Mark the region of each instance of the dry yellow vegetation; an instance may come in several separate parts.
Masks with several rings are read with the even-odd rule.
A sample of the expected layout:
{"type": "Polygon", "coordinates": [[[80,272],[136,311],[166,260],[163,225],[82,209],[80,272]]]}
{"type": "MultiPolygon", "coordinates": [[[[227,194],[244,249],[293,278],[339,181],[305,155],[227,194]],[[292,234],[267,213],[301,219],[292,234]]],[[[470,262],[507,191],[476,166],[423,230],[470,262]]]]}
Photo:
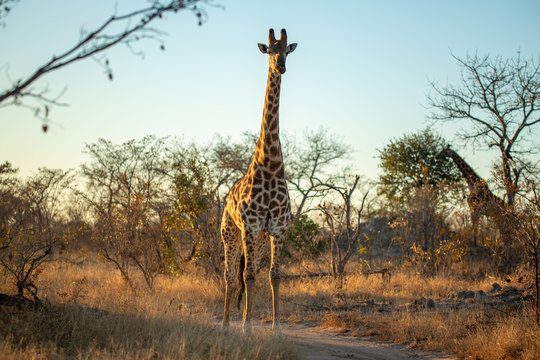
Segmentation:
{"type": "MultiPolygon", "coordinates": [[[[270,334],[259,334],[249,337],[238,336],[234,331],[223,333],[214,319],[212,310],[220,304],[220,291],[214,284],[193,276],[164,277],[157,280],[154,291],[148,291],[142,279],[136,279],[135,290],[130,289],[121,277],[107,264],[95,260],[78,266],[61,262],[49,263],[39,275],[37,282],[42,289],[41,296],[50,303],[46,311],[35,312],[13,309],[0,309],[0,352],[2,359],[60,359],[67,358],[92,359],[296,359],[298,355],[293,345],[270,334]]],[[[0,292],[14,293],[7,282],[0,285],[0,292]]]]}
{"type": "MultiPolygon", "coordinates": [[[[373,336],[378,339],[407,344],[410,348],[456,353],[459,358],[480,360],[515,359],[540,360],[540,328],[536,322],[532,301],[522,301],[494,304],[487,301],[487,295],[495,282],[511,287],[525,288],[518,276],[501,278],[493,277],[484,277],[478,280],[466,280],[463,276],[447,275],[425,277],[410,269],[402,269],[392,274],[391,280],[387,281],[377,275],[365,276],[359,273],[348,276],[341,293],[336,296],[331,279],[301,279],[288,282],[283,293],[286,299],[294,299],[295,309],[288,308],[292,321],[297,318],[303,307],[320,310],[311,312],[310,317],[319,321],[326,327],[355,336],[373,336]],[[464,290],[486,294],[483,298],[455,299],[455,294],[464,290]],[[321,309],[321,304],[332,304],[327,310],[321,309]]],[[[466,269],[456,269],[451,273],[458,274],[466,269]]]]}
{"type": "MultiPolygon", "coordinates": [[[[135,290],[131,289],[114,269],[99,260],[86,261],[80,266],[64,262],[52,262],[43,267],[36,280],[41,290],[41,296],[49,302],[48,311],[34,312],[3,308],[0,312],[0,352],[6,359],[55,359],[69,358],[92,359],[299,359],[294,345],[269,333],[246,337],[220,331],[218,323],[222,313],[222,285],[195,272],[157,277],[153,291],[148,291],[143,279],[134,279],[135,290]]],[[[523,302],[517,306],[493,307],[474,299],[456,300],[451,294],[463,290],[488,292],[494,282],[523,287],[523,284],[493,277],[485,277],[475,281],[456,276],[438,276],[426,278],[409,269],[394,271],[389,282],[378,275],[365,276],[354,272],[353,263],[342,289],[338,292],[331,277],[292,277],[282,281],[283,320],[291,322],[311,322],[355,336],[370,336],[422,349],[457,353],[461,359],[540,359],[540,330],[534,319],[532,307],[523,302]]],[[[267,276],[260,273],[253,315],[268,321],[272,314],[267,276]]],[[[301,274],[305,267],[295,266],[284,269],[289,274],[301,274]]],[[[6,282],[1,282],[0,292],[13,293],[14,289],[6,282]]],[[[239,312],[233,311],[233,320],[241,318],[239,312]]]]}

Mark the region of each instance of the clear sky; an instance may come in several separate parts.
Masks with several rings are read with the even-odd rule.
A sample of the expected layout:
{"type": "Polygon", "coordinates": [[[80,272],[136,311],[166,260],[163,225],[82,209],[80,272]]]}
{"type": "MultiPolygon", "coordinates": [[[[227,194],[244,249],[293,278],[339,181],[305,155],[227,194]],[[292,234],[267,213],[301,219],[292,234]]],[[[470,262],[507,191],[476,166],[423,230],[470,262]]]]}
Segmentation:
{"type": "MultiPolygon", "coordinates": [[[[371,178],[378,176],[377,152],[391,139],[426,127],[426,95],[429,91],[428,80],[455,83],[460,75],[451,53],[463,57],[467,52],[512,57],[520,50],[524,57],[540,56],[540,0],[377,1],[257,0],[215,1],[225,9],[207,7],[208,20],[201,28],[190,12],[169,17],[156,26],[168,33],[165,39],[166,52],[155,42],[140,43],[136,48],[145,52],[144,58],[138,57],[125,47],[118,47],[108,53],[115,81],[109,81],[102,68],[91,60],[61,70],[43,79],[38,85],[48,86],[53,94],[67,88],[62,100],[70,106],[52,110],[50,131],[44,135],[39,122],[29,110],[14,107],[0,108],[0,161],[10,160],[25,176],[40,167],[74,168],[85,161],[82,151],[84,143],[91,143],[102,137],[117,143],[151,134],[207,141],[216,133],[237,138],[244,130],[259,131],[268,69],[267,57],[260,53],[255,44],[267,41],[268,28],[287,29],[289,42],[298,42],[298,48],[287,60],[287,71],[282,82],[280,124],[288,133],[324,127],[353,146],[357,171],[371,178]]],[[[78,40],[81,25],[90,30],[107,18],[116,7],[120,11],[143,1],[125,0],[21,0],[0,26],[0,92],[8,86],[8,77],[18,80],[78,40]]],[[[463,155],[484,177],[489,174],[491,161],[497,154],[463,149],[463,155]]],[[[451,142],[454,138],[456,128],[443,127],[436,129],[451,142]]]]}

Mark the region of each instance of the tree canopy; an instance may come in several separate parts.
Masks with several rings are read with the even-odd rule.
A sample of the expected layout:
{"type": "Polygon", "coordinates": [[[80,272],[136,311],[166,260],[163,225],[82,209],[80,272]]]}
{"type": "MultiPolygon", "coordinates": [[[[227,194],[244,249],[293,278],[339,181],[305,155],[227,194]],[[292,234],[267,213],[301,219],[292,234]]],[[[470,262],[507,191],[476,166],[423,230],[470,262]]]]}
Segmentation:
{"type": "Polygon", "coordinates": [[[391,140],[379,153],[379,166],[383,172],[379,179],[379,194],[383,195],[390,201],[404,201],[412,195],[414,190],[423,186],[426,180],[430,185],[436,186],[443,181],[452,182],[459,181],[461,177],[459,171],[449,159],[438,159],[437,156],[446,145],[446,141],[441,136],[436,134],[429,129],[425,129],[416,133],[406,134],[399,138],[391,140]]]}

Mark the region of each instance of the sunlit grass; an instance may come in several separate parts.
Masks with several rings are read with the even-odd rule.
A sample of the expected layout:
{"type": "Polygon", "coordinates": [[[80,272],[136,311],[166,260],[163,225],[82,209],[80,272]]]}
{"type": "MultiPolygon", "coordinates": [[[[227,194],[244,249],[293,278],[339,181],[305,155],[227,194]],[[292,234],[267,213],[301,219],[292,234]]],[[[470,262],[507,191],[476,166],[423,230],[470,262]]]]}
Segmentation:
{"type": "MultiPolygon", "coordinates": [[[[6,359],[46,358],[125,359],[155,358],[204,359],[293,359],[298,356],[290,343],[267,334],[255,338],[239,336],[234,330],[230,334],[221,332],[218,325],[222,314],[223,298],[222,283],[191,269],[177,276],[158,276],[153,289],[149,291],[142,279],[134,278],[132,289],[113,268],[94,257],[79,266],[59,261],[47,264],[37,278],[41,296],[51,304],[49,312],[36,313],[8,310],[0,312],[1,328],[0,352],[6,359]]],[[[438,305],[449,301],[452,293],[463,290],[490,290],[493,281],[505,285],[504,279],[496,277],[467,278],[455,275],[423,276],[410,268],[393,269],[390,282],[377,275],[366,276],[352,266],[341,290],[337,292],[335,280],[331,276],[287,278],[281,282],[282,318],[285,322],[308,322],[354,336],[370,336],[428,350],[458,353],[462,358],[479,359],[540,359],[540,328],[534,323],[533,313],[527,308],[521,312],[491,309],[474,304],[460,309],[438,305]],[[421,298],[433,299],[438,306],[431,309],[412,309],[409,304],[421,298]],[[361,309],[358,304],[369,304],[361,309]],[[379,311],[383,305],[387,310],[379,311]]],[[[263,270],[257,277],[253,314],[255,321],[270,321],[272,313],[267,272],[263,270]]],[[[300,274],[308,264],[286,267],[286,274],[300,274]]],[[[13,293],[14,289],[1,277],[0,291],[13,293]]],[[[232,320],[240,320],[240,311],[233,309],[232,320]]],[[[455,269],[448,274],[459,274],[461,269],[455,269]]]]}
{"type": "MultiPolygon", "coordinates": [[[[58,262],[49,263],[36,279],[42,289],[41,296],[50,303],[46,311],[32,312],[9,309],[0,312],[0,351],[2,358],[15,359],[41,358],[128,359],[296,359],[297,355],[293,345],[268,333],[248,337],[240,336],[234,331],[221,332],[214,313],[221,301],[221,292],[216,285],[200,277],[187,274],[176,277],[163,277],[158,279],[152,291],[148,290],[142,279],[134,279],[134,288],[129,287],[118,273],[106,264],[96,260],[86,262],[81,266],[58,262]]],[[[2,281],[0,292],[11,292],[9,284],[2,281]]]]}
{"type": "MultiPolygon", "coordinates": [[[[335,288],[336,283],[330,278],[296,279],[287,283],[283,292],[284,296],[293,299],[297,306],[293,309],[298,312],[304,311],[307,316],[333,331],[346,332],[353,336],[376,336],[376,338],[406,344],[410,347],[443,352],[453,352],[466,359],[540,359],[540,327],[534,322],[534,312],[529,305],[522,310],[496,309],[472,303],[462,308],[448,305],[448,301],[455,292],[463,290],[482,290],[487,293],[495,282],[504,285],[522,286],[514,280],[509,283],[505,279],[495,276],[470,279],[462,276],[450,275],[463,273],[465,269],[453,269],[449,274],[430,277],[425,277],[411,269],[401,269],[393,272],[390,282],[377,275],[363,276],[360,271],[347,277],[341,292],[344,296],[338,297],[335,288]],[[422,298],[434,300],[436,306],[431,309],[410,307],[413,302],[422,298]],[[375,305],[360,310],[357,304],[369,302],[375,305]],[[330,305],[328,310],[321,309],[320,304],[330,305]]],[[[290,313],[291,320],[298,320],[298,314],[290,313]]],[[[293,310],[289,304],[288,311],[293,310]]]]}

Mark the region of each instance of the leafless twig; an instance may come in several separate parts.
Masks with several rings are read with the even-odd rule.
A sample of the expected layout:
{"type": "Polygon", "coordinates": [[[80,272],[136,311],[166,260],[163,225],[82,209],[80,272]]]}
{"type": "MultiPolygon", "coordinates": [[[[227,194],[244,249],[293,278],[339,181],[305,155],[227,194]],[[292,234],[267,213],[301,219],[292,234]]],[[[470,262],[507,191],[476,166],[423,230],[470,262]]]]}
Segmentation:
{"type": "MultiPolygon", "coordinates": [[[[48,120],[51,107],[65,105],[59,99],[64,91],[56,96],[49,96],[48,88],[40,89],[35,87],[36,82],[47,74],[88,58],[93,58],[103,67],[109,79],[113,81],[113,73],[108,58],[102,55],[107,50],[119,44],[125,44],[133,53],[141,55],[131,47],[136,42],[146,39],[161,42],[161,50],[165,50],[161,39],[165,33],[149,26],[170,13],[176,13],[181,10],[191,11],[197,18],[200,26],[206,18],[206,10],[200,5],[207,5],[212,0],[152,0],[148,6],[121,15],[113,14],[99,26],[90,32],[81,31],[81,37],[77,43],[58,55],[54,55],[48,62],[40,66],[29,76],[13,81],[9,88],[0,93],[0,106],[12,105],[24,106],[33,110],[35,115],[44,121],[48,120]]],[[[19,0],[0,0],[0,18],[6,15],[9,10],[9,3],[14,3],[19,0]]]]}

